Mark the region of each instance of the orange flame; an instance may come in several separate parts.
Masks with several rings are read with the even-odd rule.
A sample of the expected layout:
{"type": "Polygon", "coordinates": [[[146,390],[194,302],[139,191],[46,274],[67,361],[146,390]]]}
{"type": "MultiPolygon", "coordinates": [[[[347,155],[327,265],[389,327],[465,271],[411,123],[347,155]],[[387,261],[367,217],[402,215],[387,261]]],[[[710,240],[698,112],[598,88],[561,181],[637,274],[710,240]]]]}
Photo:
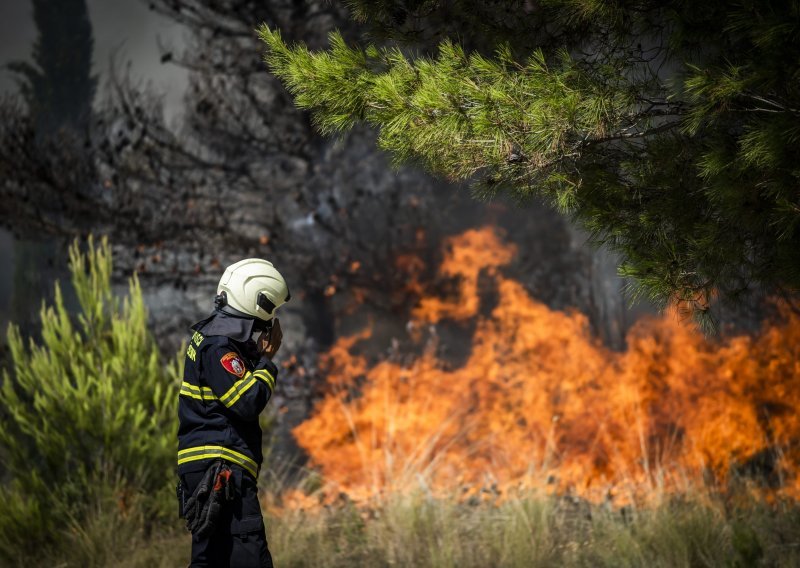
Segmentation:
{"type": "Polygon", "coordinates": [[[521,487],[573,493],[595,501],[612,498],[621,503],[709,482],[723,486],[752,469],[788,496],[798,497],[797,469],[800,432],[800,317],[786,309],[781,322],[764,328],[757,337],[740,336],[713,343],[674,316],[643,319],[629,332],[626,353],[611,352],[590,334],[585,315],[555,311],[530,297],[521,284],[502,275],[500,269],[514,258],[516,248],[502,242],[493,229],[484,227],[450,239],[439,275],[457,279],[457,289],[450,298],[422,297],[413,312],[415,321],[434,324],[444,319],[476,321],[470,354],[464,366],[451,370],[437,355],[433,341],[421,356],[407,364],[386,360],[373,364],[352,349],[372,331],[339,340],[322,359],[331,390],[308,419],[293,431],[336,495],[341,490],[357,501],[414,487],[434,492],[458,490],[477,495],[504,496],[521,487]],[[478,285],[482,273],[496,284],[498,301],[490,313],[481,315],[478,285]]]}

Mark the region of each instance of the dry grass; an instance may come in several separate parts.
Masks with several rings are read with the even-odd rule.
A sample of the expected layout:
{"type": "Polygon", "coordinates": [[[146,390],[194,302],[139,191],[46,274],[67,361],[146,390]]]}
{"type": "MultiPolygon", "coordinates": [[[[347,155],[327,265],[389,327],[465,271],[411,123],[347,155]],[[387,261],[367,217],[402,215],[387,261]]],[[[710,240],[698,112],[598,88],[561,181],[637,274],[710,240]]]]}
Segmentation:
{"type": "Polygon", "coordinates": [[[314,512],[286,511],[269,521],[268,535],[277,564],[282,567],[389,566],[473,567],[600,566],[800,566],[800,508],[792,503],[772,504],[750,500],[737,506],[703,499],[675,499],[654,508],[611,510],[565,499],[530,496],[499,505],[483,504],[471,505],[445,499],[432,500],[421,494],[405,497],[396,496],[376,507],[361,511],[350,504],[314,512]]]}
{"type": "MultiPolygon", "coordinates": [[[[436,497],[420,492],[408,496],[394,495],[365,509],[346,502],[312,511],[285,509],[267,516],[267,532],[276,565],[282,568],[297,567],[407,566],[422,567],[528,567],[546,566],[607,567],[800,566],[800,506],[790,501],[772,503],[744,496],[711,498],[706,493],[666,499],[654,507],[614,509],[565,498],[545,497],[532,494],[500,503],[466,501],[436,497]]],[[[18,566],[85,567],[187,567],[191,541],[178,520],[165,527],[149,527],[133,508],[123,518],[115,507],[98,507],[81,526],[67,523],[56,548],[45,553],[21,549],[18,566]]],[[[275,495],[265,494],[267,501],[275,502],[275,495]]]]}

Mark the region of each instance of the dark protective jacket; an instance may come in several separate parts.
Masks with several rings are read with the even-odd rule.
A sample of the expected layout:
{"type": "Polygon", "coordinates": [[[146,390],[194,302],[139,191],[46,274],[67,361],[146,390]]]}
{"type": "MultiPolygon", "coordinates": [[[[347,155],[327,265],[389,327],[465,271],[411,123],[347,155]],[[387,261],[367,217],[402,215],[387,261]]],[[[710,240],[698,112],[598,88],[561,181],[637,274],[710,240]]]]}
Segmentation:
{"type": "Polygon", "coordinates": [[[210,461],[219,458],[237,464],[256,478],[262,462],[262,433],[258,418],[271,396],[277,376],[277,367],[266,358],[258,359],[255,343],[251,339],[253,320],[229,315],[216,310],[210,317],[192,326],[192,334],[185,358],[185,368],[179,396],[178,475],[207,469],[210,461]]]}

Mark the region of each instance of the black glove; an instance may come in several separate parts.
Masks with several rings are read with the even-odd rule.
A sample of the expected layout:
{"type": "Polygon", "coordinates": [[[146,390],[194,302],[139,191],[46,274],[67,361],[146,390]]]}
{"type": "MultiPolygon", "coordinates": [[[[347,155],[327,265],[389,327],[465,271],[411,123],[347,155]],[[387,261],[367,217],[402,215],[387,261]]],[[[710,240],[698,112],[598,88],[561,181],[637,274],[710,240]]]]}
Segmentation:
{"type": "Polygon", "coordinates": [[[184,511],[184,516],[186,520],[186,529],[199,538],[204,538],[215,531],[225,501],[231,501],[234,497],[234,486],[230,478],[233,471],[221,460],[215,460],[209,467],[192,495],[187,501],[184,511]]]}

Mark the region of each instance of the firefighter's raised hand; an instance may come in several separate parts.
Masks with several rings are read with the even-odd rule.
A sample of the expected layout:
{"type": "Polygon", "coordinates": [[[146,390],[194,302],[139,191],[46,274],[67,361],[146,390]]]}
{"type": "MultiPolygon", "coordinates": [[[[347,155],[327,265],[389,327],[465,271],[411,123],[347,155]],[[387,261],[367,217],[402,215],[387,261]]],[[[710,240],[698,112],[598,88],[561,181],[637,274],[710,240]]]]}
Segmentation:
{"type": "Polygon", "coordinates": [[[282,332],[278,318],[274,318],[274,322],[269,334],[262,335],[260,349],[263,356],[271,360],[280,348],[282,341],[282,332]]]}

